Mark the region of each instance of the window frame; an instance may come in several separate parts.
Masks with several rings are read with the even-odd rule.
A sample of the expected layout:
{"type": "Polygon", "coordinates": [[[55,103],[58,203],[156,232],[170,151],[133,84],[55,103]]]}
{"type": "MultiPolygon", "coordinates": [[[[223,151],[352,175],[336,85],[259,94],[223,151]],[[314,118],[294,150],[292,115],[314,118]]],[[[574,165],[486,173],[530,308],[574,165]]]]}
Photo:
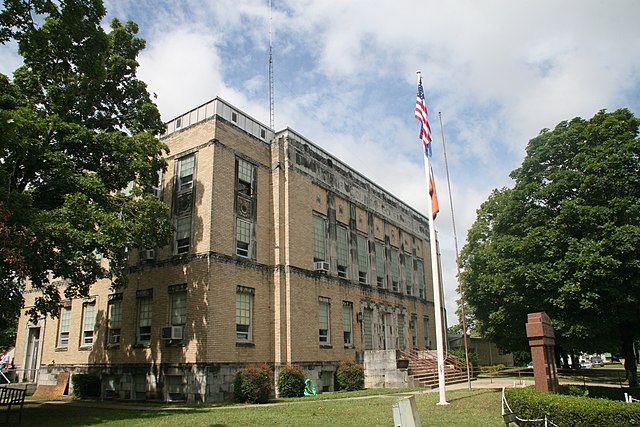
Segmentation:
{"type": "Polygon", "coordinates": [[[322,262],[327,261],[327,223],[326,218],[317,213],[313,212],[312,235],[313,257],[313,262],[322,262]]]}
{"type": "Polygon", "coordinates": [[[136,345],[141,346],[150,346],[152,336],[153,314],[153,296],[152,289],[137,292],[136,322],[136,345]],[[143,308],[145,308],[145,316],[143,317],[143,308]]]}
{"type": "Polygon", "coordinates": [[[319,342],[321,346],[331,346],[331,306],[330,299],[325,297],[319,297],[318,302],[318,320],[319,342]]]}
{"type": "Polygon", "coordinates": [[[368,239],[365,235],[358,233],[356,238],[357,244],[358,268],[358,282],[364,285],[368,284],[368,239]]]}
{"type": "Polygon", "coordinates": [[[96,317],[96,302],[95,298],[92,300],[83,302],[82,321],[82,330],[80,346],[82,348],[88,348],[93,347],[95,335],[96,317]]]}
{"type": "Polygon", "coordinates": [[[349,301],[343,301],[343,339],[345,348],[350,348],[354,346],[353,337],[353,303],[349,301]]]}
{"type": "Polygon", "coordinates": [[[253,342],[253,317],[255,289],[242,286],[237,286],[236,291],[236,343],[249,343],[253,342]],[[241,321],[246,321],[249,323],[241,323],[241,321]]]}
{"type": "Polygon", "coordinates": [[[108,308],[107,312],[108,316],[107,329],[108,329],[107,338],[107,346],[116,346],[120,344],[121,340],[122,314],[122,293],[109,295],[108,308]],[[112,337],[117,337],[116,342],[112,342],[112,337]]]}
{"type": "Polygon", "coordinates": [[[58,325],[57,349],[68,349],[69,345],[70,331],[71,309],[71,303],[67,304],[64,304],[60,306],[59,320],[58,325]],[[65,335],[63,338],[63,333],[65,335]]]}
{"type": "Polygon", "coordinates": [[[337,271],[338,277],[344,278],[348,278],[349,252],[349,232],[347,227],[338,223],[336,226],[336,250],[337,256],[336,260],[337,266],[337,271]]]}

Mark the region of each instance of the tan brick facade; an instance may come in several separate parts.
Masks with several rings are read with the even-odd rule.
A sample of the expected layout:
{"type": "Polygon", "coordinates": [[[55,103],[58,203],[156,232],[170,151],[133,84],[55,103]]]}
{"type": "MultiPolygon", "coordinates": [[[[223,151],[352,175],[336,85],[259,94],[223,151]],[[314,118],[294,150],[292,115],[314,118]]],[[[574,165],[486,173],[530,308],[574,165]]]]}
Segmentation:
{"type": "MultiPolygon", "coordinates": [[[[213,401],[230,398],[234,370],[247,364],[265,362],[277,369],[288,364],[301,364],[320,389],[331,390],[333,385],[320,383],[336,370],[337,362],[344,359],[362,360],[364,350],[389,348],[412,347],[411,318],[415,319],[416,348],[426,348],[425,337],[435,337],[435,330],[424,331],[424,318],[433,319],[432,289],[427,219],[290,129],[275,133],[220,99],[216,99],[168,123],[164,142],[169,146],[168,169],[163,178],[162,197],[177,218],[179,211],[191,215],[188,251],[179,254],[177,239],[141,260],[138,250],[132,250],[130,284],[116,298],[107,281],[94,284],[89,301],[71,301],[67,346],[59,345],[61,319],[44,318],[35,326],[23,315],[20,320],[15,362],[28,374],[38,369],[41,382],[53,381],[57,371],[96,371],[103,377],[103,395],[134,399],[155,398],[166,400],[213,401]],[[172,292],[186,285],[186,320],[183,339],[161,339],[162,328],[172,324],[172,292]],[[109,344],[109,301],[121,303],[122,313],[119,343],[109,344]],[[87,302],[96,308],[93,344],[82,346],[83,310],[87,302]],[[193,186],[188,189],[188,198],[181,198],[178,172],[189,156],[194,155],[193,186]],[[151,298],[150,342],[139,343],[141,298],[151,298]],[[323,220],[325,255],[320,266],[314,262],[314,214],[323,220]],[[238,298],[251,301],[249,336],[237,324],[238,298]],[[319,331],[319,303],[329,306],[329,330],[321,342],[319,331]],[[393,293],[391,256],[397,249],[400,289],[393,293]],[[339,277],[336,259],[341,250],[349,256],[348,269],[339,277]],[[344,305],[352,308],[350,338],[344,338],[344,305]],[[366,242],[366,271],[359,267],[357,242],[366,242]],[[338,248],[336,226],[347,229],[347,248],[338,248]],[[242,181],[238,164],[245,165],[253,179],[242,181]],[[244,246],[237,230],[246,230],[249,242],[244,246]],[[398,332],[398,316],[404,316],[404,329],[398,332]],[[413,294],[407,294],[405,282],[411,282],[413,294]],[[421,264],[424,282],[418,284],[421,264]],[[376,259],[375,248],[384,248],[376,259]],[[385,272],[377,271],[381,261],[385,272]]],[[[26,292],[27,309],[37,294],[26,292]]]]}

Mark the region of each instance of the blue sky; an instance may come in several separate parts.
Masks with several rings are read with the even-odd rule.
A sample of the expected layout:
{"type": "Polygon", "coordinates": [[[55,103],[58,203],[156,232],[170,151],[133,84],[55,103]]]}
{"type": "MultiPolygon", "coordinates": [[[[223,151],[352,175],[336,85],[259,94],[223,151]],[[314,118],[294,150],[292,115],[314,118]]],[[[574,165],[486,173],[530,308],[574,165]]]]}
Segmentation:
{"type": "MultiPolygon", "coordinates": [[[[341,0],[272,0],[272,35],[274,51],[275,129],[291,127],[421,212],[426,212],[427,203],[418,122],[414,117],[417,70],[421,70],[434,137],[433,164],[442,209],[436,223],[441,243],[444,288],[449,324],[455,324],[456,274],[450,203],[448,197],[438,112],[442,112],[460,249],[479,206],[494,188],[512,185],[508,174],[522,162],[527,142],[545,128],[553,128],[558,122],[578,116],[590,119],[600,109],[628,108],[640,117],[640,2],[631,0],[521,1],[341,0]]],[[[140,0],[113,0],[105,2],[110,18],[136,21],[148,47],[141,53],[139,75],[156,95],[163,119],[168,120],[218,95],[264,123],[269,124],[268,76],[269,0],[162,1],[140,0]]],[[[0,46],[0,72],[9,74],[21,63],[14,45],[0,46]]]]}

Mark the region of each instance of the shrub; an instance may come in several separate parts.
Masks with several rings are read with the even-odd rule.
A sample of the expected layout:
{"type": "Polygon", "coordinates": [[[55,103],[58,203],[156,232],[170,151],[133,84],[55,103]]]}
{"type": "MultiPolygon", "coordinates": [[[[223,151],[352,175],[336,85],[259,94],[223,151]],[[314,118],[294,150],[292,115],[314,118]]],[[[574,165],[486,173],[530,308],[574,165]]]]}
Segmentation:
{"type": "Polygon", "coordinates": [[[285,366],[280,372],[278,376],[278,381],[277,385],[280,397],[300,397],[304,396],[305,380],[304,372],[301,366],[285,366]]]}
{"type": "Polygon", "coordinates": [[[598,425],[609,426],[640,425],[640,405],[628,404],[622,401],[613,401],[602,399],[539,392],[531,387],[520,389],[509,389],[505,391],[507,400],[512,410],[519,418],[528,419],[541,419],[546,415],[548,420],[558,425],[593,426],[598,425]]]}
{"type": "Polygon", "coordinates": [[[74,374],[72,377],[73,393],[74,397],[81,399],[94,398],[100,397],[101,391],[101,382],[99,376],[94,374],[74,374]]]}
{"type": "Polygon", "coordinates": [[[337,379],[340,389],[348,391],[359,390],[364,389],[364,370],[362,366],[352,361],[346,360],[340,362],[336,374],[337,379]]]}
{"type": "Polygon", "coordinates": [[[259,365],[255,365],[244,368],[237,371],[233,384],[234,390],[234,398],[237,402],[258,403],[267,403],[271,394],[272,384],[272,373],[270,368],[264,364],[259,365]]]}

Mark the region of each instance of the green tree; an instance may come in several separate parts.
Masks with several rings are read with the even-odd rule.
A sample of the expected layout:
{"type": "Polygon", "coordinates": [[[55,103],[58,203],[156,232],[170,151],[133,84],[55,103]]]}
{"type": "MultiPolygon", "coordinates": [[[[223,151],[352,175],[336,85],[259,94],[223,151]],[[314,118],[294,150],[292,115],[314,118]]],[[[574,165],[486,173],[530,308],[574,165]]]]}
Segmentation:
{"type": "Polygon", "coordinates": [[[164,129],[157,107],[150,98],[146,85],[136,77],[137,56],[146,43],[137,37],[137,25],[131,21],[124,25],[115,19],[107,33],[100,24],[106,12],[100,0],[5,0],[0,17],[0,42],[16,41],[24,64],[14,72],[12,79],[0,74],[0,211],[0,229],[10,235],[21,235],[20,239],[0,239],[2,253],[11,253],[14,261],[0,263],[0,285],[3,290],[0,312],[8,308],[14,315],[22,300],[7,303],[5,291],[20,297],[27,279],[42,293],[31,312],[56,314],[61,297],[53,280],[66,279],[65,298],[86,296],[92,284],[103,278],[111,279],[114,289],[127,284],[127,250],[166,242],[172,230],[167,207],[151,193],[158,180],[158,173],[167,167],[163,155],[168,148],[156,138],[164,129]],[[97,260],[98,253],[110,260],[107,266],[97,260]],[[133,182],[133,192],[123,191],[133,182]]]}
{"type": "Polygon", "coordinates": [[[477,220],[471,228],[462,254],[463,276],[467,300],[472,307],[479,331],[505,350],[523,350],[527,348],[525,325],[528,313],[544,311],[551,317],[559,344],[565,348],[587,351],[601,351],[619,348],[623,351],[630,385],[637,385],[635,342],[640,336],[640,195],[640,141],[638,137],[639,120],[625,108],[611,113],[601,111],[590,120],[578,118],[558,124],[553,131],[546,129],[528,143],[526,156],[521,167],[511,173],[515,186],[494,191],[478,212],[477,220]]]}

